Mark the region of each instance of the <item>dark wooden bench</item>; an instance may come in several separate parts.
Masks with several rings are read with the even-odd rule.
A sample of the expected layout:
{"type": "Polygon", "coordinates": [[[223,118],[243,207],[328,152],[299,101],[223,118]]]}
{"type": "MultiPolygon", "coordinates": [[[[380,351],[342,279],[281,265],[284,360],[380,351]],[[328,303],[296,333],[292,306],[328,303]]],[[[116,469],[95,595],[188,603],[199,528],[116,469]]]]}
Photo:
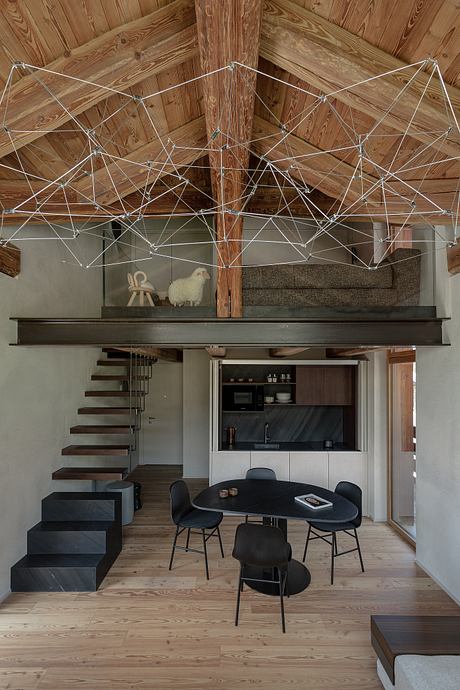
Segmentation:
{"type": "Polygon", "coordinates": [[[395,680],[394,669],[395,658],[400,655],[408,654],[421,655],[460,655],[460,607],[458,616],[379,615],[371,616],[371,639],[372,645],[385,671],[393,684],[395,680]]]}

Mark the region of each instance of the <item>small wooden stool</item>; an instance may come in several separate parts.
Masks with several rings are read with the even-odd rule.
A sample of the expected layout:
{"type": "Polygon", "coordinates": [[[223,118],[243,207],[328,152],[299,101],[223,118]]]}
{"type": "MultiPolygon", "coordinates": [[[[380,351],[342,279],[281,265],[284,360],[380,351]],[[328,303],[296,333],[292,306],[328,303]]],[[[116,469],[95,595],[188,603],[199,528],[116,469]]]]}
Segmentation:
{"type": "Polygon", "coordinates": [[[144,306],[144,298],[146,298],[149,305],[153,307],[155,306],[151,296],[154,291],[154,287],[147,279],[146,273],[142,271],[136,271],[133,276],[131,273],[127,273],[128,283],[128,290],[131,294],[127,307],[133,306],[137,295],[139,298],[139,302],[140,306],[144,306]],[[141,277],[140,281],[137,277],[141,277]]]}

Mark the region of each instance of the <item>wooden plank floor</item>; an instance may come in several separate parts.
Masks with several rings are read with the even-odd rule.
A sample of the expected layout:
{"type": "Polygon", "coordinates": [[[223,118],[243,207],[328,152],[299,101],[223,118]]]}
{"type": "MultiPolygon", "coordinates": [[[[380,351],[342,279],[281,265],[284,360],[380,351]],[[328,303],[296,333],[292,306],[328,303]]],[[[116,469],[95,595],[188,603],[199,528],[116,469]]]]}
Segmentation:
{"type": "MultiPolygon", "coordinates": [[[[311,545],[310,564],[313,584],[304,592],[286,601],[287,635],[281,633],[278,602],[249,590],[243,592],[240,627],[234,627],[235,589],[238,567],[230,556],[237,519],[225,518],[222,529],[226,559],[220,559],[217,543],[210,546],[211,580],[206,582],[202,557],[177,551],[173,572],[167,571],[173,529],[169,517],[168,483],[179,476],[179,467],[146,467],[137,469],[134,477],[143,483],[144,507],[125,530],[124,550],[98,592],[85,594],[45,593],[11,595],[0,608],[0,688],[58,690],[72,688],[89,690],[146,689],[234,690],[250,688],[304,690],[379,690],[369,632],[371,613],[459,614],[459,609],[437,585],[414,565],[414,551],[387,526],[366,521],[360,531],[366,568],[363,575],[353,554],[338,560],[335,586],[329,586],[329,557],[327,546],[317,541],[311,545]]],[[[301,557],[306,530],[302,523],[289,523],[289,537],[296,557],[301,557]]],[[[189,482],[193,493],[204,487],[206,482],[196,480],[189,482]]]]}

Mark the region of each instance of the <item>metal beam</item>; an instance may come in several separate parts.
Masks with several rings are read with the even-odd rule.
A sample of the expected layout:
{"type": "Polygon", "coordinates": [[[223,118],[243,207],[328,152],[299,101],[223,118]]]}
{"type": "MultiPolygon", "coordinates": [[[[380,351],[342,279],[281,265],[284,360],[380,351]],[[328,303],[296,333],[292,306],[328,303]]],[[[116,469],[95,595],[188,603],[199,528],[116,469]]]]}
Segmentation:
{"type": "Polygon", "coordinates": [[[438,346],[443,344],[442,331],[442,319],[411,320],[351,320],[347,321],[329,320],[294,320],[278,323],[267,320],[234,319],[229,321],[219,319],[175,320],[143,320],[55,319],[31,319],[17,318],[17,345],[108,346],[112,347],[149,345],[157,347],[210,347],[216,344],[220,346],[284,347],[309,346],[359,347],[364,346],[438,346]]]}

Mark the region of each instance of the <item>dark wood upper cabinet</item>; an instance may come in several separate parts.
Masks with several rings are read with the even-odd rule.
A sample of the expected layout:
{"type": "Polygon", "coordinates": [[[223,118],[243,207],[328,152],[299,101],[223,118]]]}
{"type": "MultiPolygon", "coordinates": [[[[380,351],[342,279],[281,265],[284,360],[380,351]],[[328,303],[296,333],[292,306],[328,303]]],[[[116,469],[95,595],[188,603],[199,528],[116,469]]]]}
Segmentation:
{"type": "Polygon", "coordinates": [[[354,405],[354,366],[345,365],[327,366],[320,365],[304,366],[298,365],[296,369],[296,403],[306,405],[335,405],[339,406],[354,405]]]}

